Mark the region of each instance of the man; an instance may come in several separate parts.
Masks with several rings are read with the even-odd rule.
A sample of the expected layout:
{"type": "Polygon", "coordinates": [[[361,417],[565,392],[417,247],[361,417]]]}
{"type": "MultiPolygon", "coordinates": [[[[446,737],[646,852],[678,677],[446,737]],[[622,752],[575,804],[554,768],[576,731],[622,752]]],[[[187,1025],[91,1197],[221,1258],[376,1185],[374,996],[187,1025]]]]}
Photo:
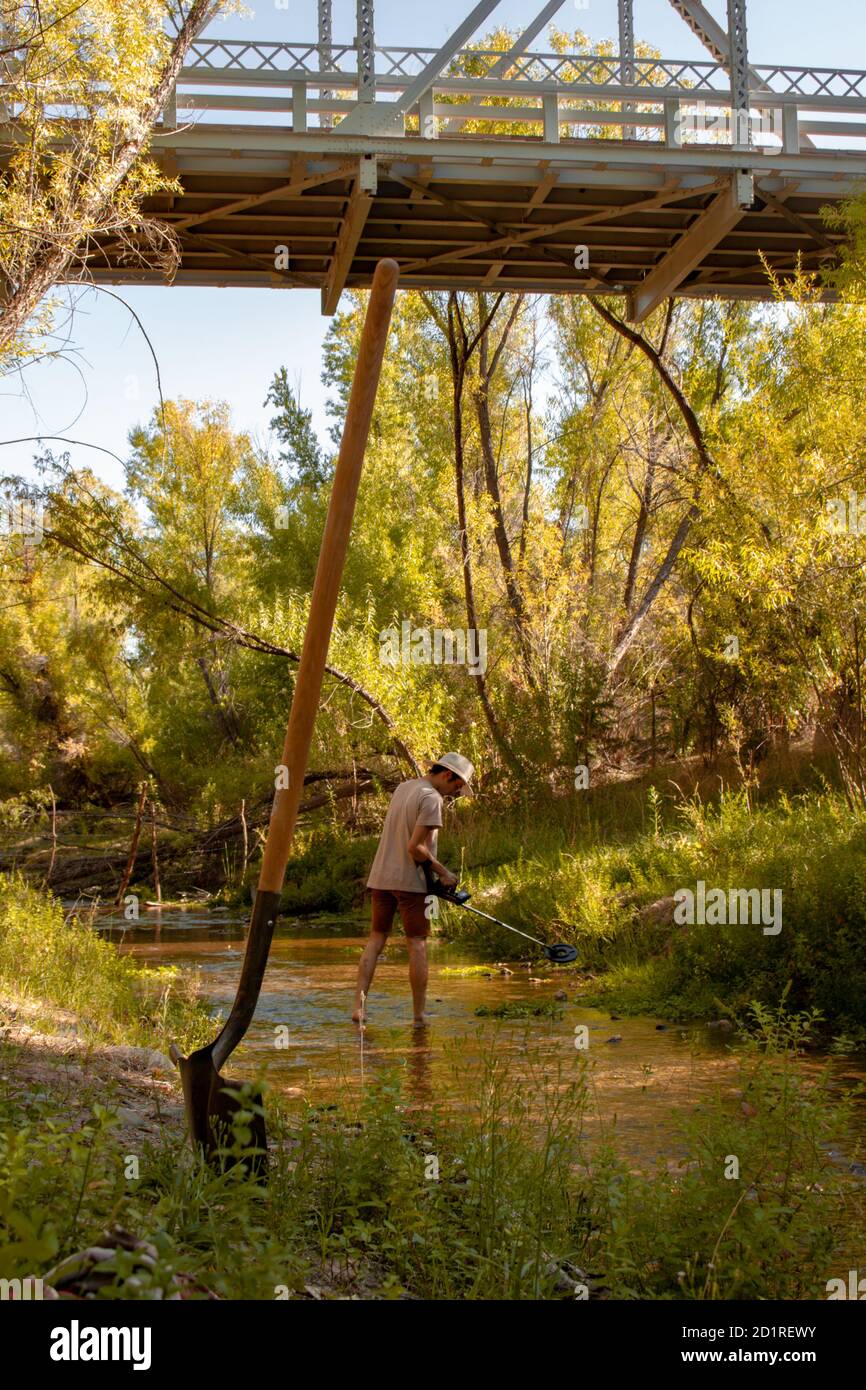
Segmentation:
{"type": "Polygon", "coordinates": [[[416,1028],[424,1027],[428,970],[425,944],[431,928],[425,911],[427,890],[423,869],[425,860],[446,886],[453,887],[458,881],[436,858],[438,829],[442,824],[443,797],[455,798],[471,788],[474,765],[459,753],[446,753],[432,766],[426,776],[406,781],[394,791],[384,822],[381,837],[367,883],[372,899],[372,931],[360,959],[353,1022],[363,1023],[363,999],[368,995],[378,960],[392,928],[395,912],[399,910],[409,950],[409,976],[413,999],[413,1023],[416,1028]]]}

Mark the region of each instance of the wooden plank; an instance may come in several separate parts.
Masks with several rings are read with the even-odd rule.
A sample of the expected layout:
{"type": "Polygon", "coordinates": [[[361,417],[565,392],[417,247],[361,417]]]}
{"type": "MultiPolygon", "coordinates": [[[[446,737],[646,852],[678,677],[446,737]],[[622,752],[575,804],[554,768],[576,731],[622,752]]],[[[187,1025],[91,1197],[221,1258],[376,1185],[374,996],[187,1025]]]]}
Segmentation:
{"type": "Polygon", "coordinates": [[[372,196],[360,188],[360,176],[354,183],[332,258],[326,282],[322,289],[321,302],[323,315],[330,316],[335,312],[372,205],[372,196]]]}
{"type": "Polygon", "coordinates": [[[654,309],[674,292],[679,284],[700,264],[704,257],[743,218],[743,209],[734,202],[732,191],[728,189],[718,194],[659,264],[655,266],[629,298],[628,319],[635,323],[642,323],[654,309]]]}
{"type": "MultiPolygon", "coordinates": [[[[757,194],[766,205],[796,228],[803,232],[822,247],[835,251],[837,244],[824,234],[820,228],[814,226],[798,213],[792,209],[788,208],[784,202],[770,194],[758,185],[757,194]]],[[[796,189],[786,190],[786,196],[791,196],[796,189]]]]}

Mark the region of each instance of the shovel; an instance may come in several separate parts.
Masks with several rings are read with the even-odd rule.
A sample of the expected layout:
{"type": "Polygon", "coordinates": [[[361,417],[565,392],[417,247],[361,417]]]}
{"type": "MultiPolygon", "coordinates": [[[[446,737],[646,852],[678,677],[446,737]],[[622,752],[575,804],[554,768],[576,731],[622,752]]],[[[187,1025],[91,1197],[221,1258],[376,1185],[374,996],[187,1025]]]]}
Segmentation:
{"type": "Polygon", "coordinates": [[[460,906],[506,930],[522,936],[540,947],[549,961],[556,964],[567,964],[577,959],[578,952],[574,946],[563,943],[549,945],[530,935],[476,908],[469,906],[470,893],[457,887],[447,888],[434,873],[429,863],[425,861],[423,866],[428,892],[455,905],[460,906]]]}
{"type": "Polygon", "coordinates": [[[229,1016],[215,1041],[184,1057],[173,1043],[170,1052],[182,1079],[188,1127],[194,1148],[203,1150],[210,1162],[226,1161],[225,1144],[239,1120],[248,1128],[251,1140],[248,1154],[251,1170],[260,1177],[266,1171],[267,1147],[264,1109],[248,1088],[223,1076],[221,1069],[246,1032],[255,1011],[268,958],[304,780],[367,441],[400,269],[394,260],[384,259],[376,266],[358,354],[312,594],[310,610],[282,756],[282,776],[278,778],[236,996],[229,1016]]]}

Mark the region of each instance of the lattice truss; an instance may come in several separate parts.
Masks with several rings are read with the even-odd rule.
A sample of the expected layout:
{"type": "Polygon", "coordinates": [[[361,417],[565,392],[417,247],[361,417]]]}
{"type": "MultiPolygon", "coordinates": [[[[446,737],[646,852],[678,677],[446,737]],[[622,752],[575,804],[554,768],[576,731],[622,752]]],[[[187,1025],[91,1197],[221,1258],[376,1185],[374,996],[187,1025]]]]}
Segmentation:
{"type": "MultiPolygon", "coordinates": [[[[563,85],[613,89],[626,85],[641,86],[663,93],[666,89],[721,93],[730,89],[731,79],[724,61],[672,61],[661,59],[634,59],[632,82],[625,84],[619,76],[623,67],[619,56],[580,56],[531,53],[517,56],[511,62],[508,80],[519,87],[520,81],[552,80],[563,85]]],[[[284,76],[297,72],[312,75],[357,77],[357,52],[354,45],[330,45],[330,65],[320,65],[320,45],[202,39],[192,46],[186,66],[189,71],[272,73],[284,76]]],[[[866,70],[798,67],[790,65],[760,65],[752,68],[773,91],[783,94],[838,99],[866,99],[866,70]]],[[[437,54],[435,48],[375,46],[376,76],[382,79],[411,78],[437,54]]],[[[461,51],[447,68],[447,77],[475,76],[486,61],[491,68],[503,57],[501,51],[476,49],[461,51]]]]}

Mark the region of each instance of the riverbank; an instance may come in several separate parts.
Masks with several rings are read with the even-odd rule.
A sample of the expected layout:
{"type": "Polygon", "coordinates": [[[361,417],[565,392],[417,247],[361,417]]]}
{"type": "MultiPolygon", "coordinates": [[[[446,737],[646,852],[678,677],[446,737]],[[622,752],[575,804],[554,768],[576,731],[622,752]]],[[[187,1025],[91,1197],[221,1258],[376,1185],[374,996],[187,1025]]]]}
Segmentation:
{"type": "MultiPolygon", "coordinates": [[[[578,949],[577,975],[591,978],[594,1002],[621,1014],[653,1014],[687,1023],[742,1012],[755,1000],[774,1009],[784,996],[790,1008],[821,1014],[815,1025],[824,1045],[842,1053],[866,1049],[866,814],[823,780],[821,768],[802,759],[783,778],[767,770],[761,781],[744,787],[719,773],[714,788],[693,769],[676,769],[680,782],[661,774],[495,811],[486,803],[448,808],[439,851],[473,892],[472,904],[546,941],[562,940],[578,949]],[[692,920],[682,920],[676,904],[691,900],[692,920]]],[[[364,822],[352,831],[321,823],[300,831],[287,870],[281,910],[283,917],[366,911],[363,887],[376,842],[364,822]]],[[[479,959],[521,960],[528,943],[461,910],[443,907],[436,927],[442,938],[477,953],[479,959]]],[[[197,900],[244,911],[254,890],[256,866],[250,863],[245,877],[228,876],[197,900]]],[[[115,914],[132,924],[150,919],[152,886],[133,876],[126,905],[115,914]]],[[[102,885],[102,903],[112,900],[113,884],[102,885]]],[[[371,799],[367,811],[378,825],[379,811],[371,799]]]]}
{"type": "MultiPolygon", "coordinates": [[[[683,1022],[742,1013],[753,1002],[811,1012],[823,1044],[843,1053],[866,1049],[866,813],[820,780],[820,770],[805,764],[785,784],[768,778],[759,786],[702,786],[691,793],[649,777],[641,784],[609,784],[591,800],[586,793],[492,814],[490,807],[454,807],[447,813],[439,854],[473,891],[472,904],[546,941],[562,941],[576,946],[579,960],[571,973],[594,979],[588,999],[621,1014],[653,1014],[683,1022]]],[[[289,912],[326,908],[331,900],[362,902],[363,882],[357,871],[359,841],[345,845],[323,830],[309,837],[290,864],[285,902],[289,912]],[[326,880],[329,898],[316,896],[326,880]]],[[[437,926],[442,938],[478,952],[481,958],[515,960],[526,956],[526,942],[462,910],[443,906],[437,926]]]]}
{"type": "MultiPolygon", "coordinates": [[[[820,1014],[819,1030],[827,1043],[848,1051],[866,1045],[866,814],[835,793],[781,794],[756,805],[744,791],[727,792],[712,803],[693,798],[666,800],[650,787],[640,820],[614,833],[579,824],[570,839],[549,825],[529,830],[518,853],[478,875],[477,905],[546,939],[560,939],[578,946],[580,967],[597,975],[594,998],[621,1013],[655,1013],[684,1020],[742,1012],[753,1000],[775,1009],[784,997],[789,1008],[820,1014]],[[684,922],[690,894],[697,910],[684,922]],[[722,908],[710,909],[714,891],[722,908]]],[[[452,939],[474,940],[502,954],[514,950],[507,935],[451,910],[446,929],[452,939]]]]}
{"type": "MultiPolygon", "coordinates": [[[[272,1090],[267,1102],[271,1168],[266,1186],[249,1183],[240,1168],[218,1176],[195,1161],[184,1132],[179,1083],[160,1055],[170,1036],[151,1023],[152,1054],[127,1057],[118,1036],[142,1037],[121,992],[102,986],[101,1042],[88,1018],[32,995],[8,1003],[0,1062],[0,1277],[46,1276],[91,1246],[101,1251],[98,1273],[110,1297],[526,1299],[623,1298],[817,1298],[861,1256],[864,1197],[851,1105],[819,1068],[804,1069],[802,1054],[810,1039],[809,1019],[758,1012],[732,1054],[729,1084],[682,1111],[677,1149],[644,1170],[622,1157],[614,1130],[604,1146],[586,1144],[594,1110],[608,1103],[589,1056],[570,1046],[552,1060],[527,1026],[518,1063],[498,1030],[480,1047],[478,1080],[459,1098],[437,1084],[420,1100],[405,1067],[370,1067],[363,1085],[330,1103],[288,1102],[272,1090]]],[[[16,926],[18,946],[36,957],[41,927],[34,903],[16,926]]],[[[89,969],[111,975],[116,948],[105,941],[89,969]]],[[[78,937],[90,927],[67,921],[68,950],[89,949],[78,937]]],[[[60,1282],[82,1279],[82,1258],[63,1266],[60,1282]]],[[[164,1005],[172,1018],[172,990],[186,990],[176,977],[164,1005]]]]}

